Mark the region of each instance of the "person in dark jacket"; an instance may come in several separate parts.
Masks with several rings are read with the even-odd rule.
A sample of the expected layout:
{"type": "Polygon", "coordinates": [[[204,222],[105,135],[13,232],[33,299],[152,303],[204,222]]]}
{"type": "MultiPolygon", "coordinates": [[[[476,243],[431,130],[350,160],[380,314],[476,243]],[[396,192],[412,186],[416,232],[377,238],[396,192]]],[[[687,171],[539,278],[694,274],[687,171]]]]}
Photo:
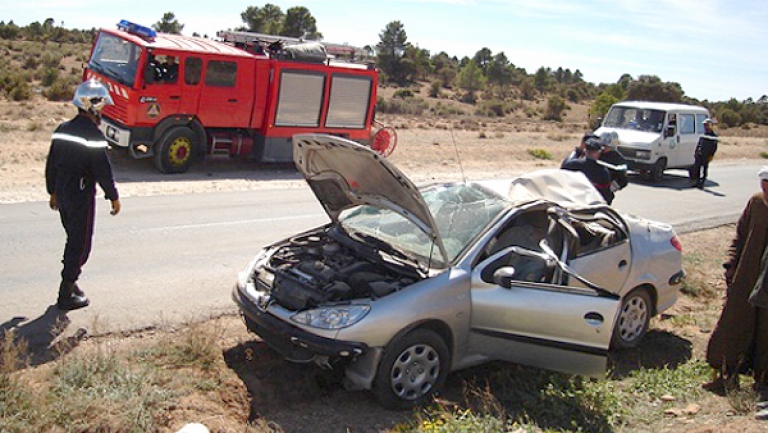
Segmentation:
{"type": "Polygon", "coordinates": [[[96,182],[111,202],[111,215],[119,214],[121,206],[107,153],[107,143],[99,128],[101,111],[104,106],[114,104],[107,89],[101,82],[91,80],[80,84],[75,91],[73,103],[79,110],[76,117],[59,125],[53,134],[45,171],[47,192],[50,196],[49,204],[52,210],[58,210],[67,238],[62,261],[63,265],[57,303],[60,310],[73,310],[87,306],[90,302],[76,283],[90,252],[94,221],[96,182]]]}
{"type": "Polygon", "coordinates": [[[614,195],[610,188],[611,184],[610,174],[608,169],[598,163],[598,159],[600,155],[602,147],[601,140],[594,138],[589,138],[585,141],[584,158],[573,158],[567,159],[562,163],[560,168],[573,171],[582,171],[592,184],[601,194],[606,202],[609,204],[613,201],[614,195]]]}
{"type": "Polygon", "coordinates": [[[713,158],[717,150],[718,144],[718,138],[713,129],[714,120],[708,118],[703,121],[705,130],[704,134],[700,137],[695,152],[695,156],[694,165],[691,172],[691,181],[697,188],[702,189],[706,181],[708,173],[708,167],[710,162],[713,158]]]}

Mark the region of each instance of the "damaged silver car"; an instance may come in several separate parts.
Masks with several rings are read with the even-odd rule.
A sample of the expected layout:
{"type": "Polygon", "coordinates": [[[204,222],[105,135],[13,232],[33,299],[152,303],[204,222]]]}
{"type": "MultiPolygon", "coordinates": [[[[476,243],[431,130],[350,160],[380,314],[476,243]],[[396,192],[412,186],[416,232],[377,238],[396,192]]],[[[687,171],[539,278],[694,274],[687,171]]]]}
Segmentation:
{"type": "Polygon", "coordinates": [[[330,218],[331,222],[263,248],[239,276],[233,295],[248,328],[289,361],[314,363],[340,371],[347,389],[370,389],[386,408],[405,408],[425,402],[440,388],[449,372],[497,359],[563,372],[597,376],[605,374],[608,350],[635,346],[648,329],[650,318],[673,305],[683,276],[680,241],[670,225],[621,214],[609,207],[581,173],[547,169],[508,181],[462,182],[429,185],[419,189],[390,162],[368,148],[338,137],[305,133],[294,137],[294,161],[330,218]]]}

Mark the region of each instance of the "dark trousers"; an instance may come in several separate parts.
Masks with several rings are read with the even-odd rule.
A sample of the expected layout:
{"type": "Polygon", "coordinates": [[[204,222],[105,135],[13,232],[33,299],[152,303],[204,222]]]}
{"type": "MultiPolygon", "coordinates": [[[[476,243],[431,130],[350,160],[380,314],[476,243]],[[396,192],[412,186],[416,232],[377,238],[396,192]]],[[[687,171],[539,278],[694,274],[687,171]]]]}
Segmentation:
{"type": "Polygon", "coordinates": [[[694,165],[692,172],[692,180],[702,183],[707,179],[709,163],[713,156],[714,156],[715,150],[708,146],[703,146],[696,150],[694,165]]]}
{"type": "Polygon", "coordinates": [[[86,262],[90,254],[93,230],[95,203],[95,197],[92,193],[84,192],[73,194],[65,194],[61,196],[57,195],[59,203],[59,212],[61,221],[67,236],[63,257],[63,269],[61,273],[62,280],[77,281],[82,267],[86,262]]]}

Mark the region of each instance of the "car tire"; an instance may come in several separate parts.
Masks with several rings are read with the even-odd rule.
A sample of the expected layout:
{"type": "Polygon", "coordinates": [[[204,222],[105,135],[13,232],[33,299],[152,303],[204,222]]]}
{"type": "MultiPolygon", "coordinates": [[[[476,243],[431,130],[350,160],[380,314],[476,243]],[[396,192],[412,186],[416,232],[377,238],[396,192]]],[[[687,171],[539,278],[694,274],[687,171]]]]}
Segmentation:
{"type": "Polygon", "coordinates": [[[636,288],[627,295],[622,301],[618,319],[612,337],[612,347],[621,350],[636,347],[648,331],[652,312],[652,304],[651,297],[647,289],[643,288],[636,288]]]}
{"type": "Polygon", "coordinates": [[[388,409],[399,410],[410,408],[426,403],[432,394],[441,388],[447,376],[450,364],[448,347],[439,335],[429,329],[417,329],[391,342],[385,349],[384,355],[378,367],[372,390],[381,405],[388,409]]]}
{"type": "Polygon", "coordinates": [[[651,182],[657,182],[661,180],[667,163],[666,159],[662,158],[657,161],[652,167],[649,171],[648,177],[651,182]]]}
{"type": "Polygon", "coordinates": [[[188,170],[194,157],[198,139],[196,134],[189,127],[174,127],[165,133],[157,144],[154,153],[154,163],[156,167],[161,173],[170,174],[183,173],[188,170]]]}

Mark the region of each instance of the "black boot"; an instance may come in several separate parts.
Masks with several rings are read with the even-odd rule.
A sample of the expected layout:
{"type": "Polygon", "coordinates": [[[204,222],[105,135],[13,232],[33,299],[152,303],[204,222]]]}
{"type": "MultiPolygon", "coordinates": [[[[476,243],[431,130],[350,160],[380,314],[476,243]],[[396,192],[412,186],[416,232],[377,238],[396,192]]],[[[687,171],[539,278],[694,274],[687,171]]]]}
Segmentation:
{"type": "Polygon", "coordinates": [[[60,310],[65,311],[73,310],[85,307],[89,305],[89,301],[82,291],[76,286],[75,282],[71,281],[63,280],[60,285],[57,306],[60,310]]]}

